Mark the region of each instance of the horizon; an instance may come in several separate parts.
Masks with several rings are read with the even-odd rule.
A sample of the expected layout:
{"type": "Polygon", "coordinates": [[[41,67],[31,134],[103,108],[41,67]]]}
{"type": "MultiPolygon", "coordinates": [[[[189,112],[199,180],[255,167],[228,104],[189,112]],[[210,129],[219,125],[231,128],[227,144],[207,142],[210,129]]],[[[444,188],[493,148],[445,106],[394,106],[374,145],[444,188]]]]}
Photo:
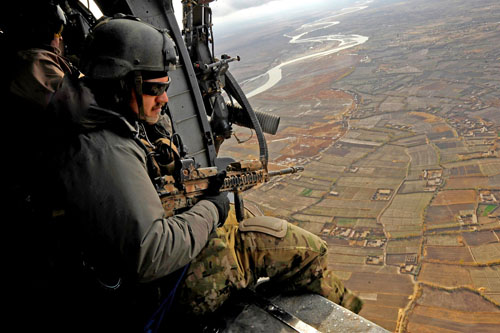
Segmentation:
{"type": "MultiPolygon", "coordinates": [[[[265,23],[279,15],[279,19],[286,15],[289,17],[300,15],[306,10],[310,12],[316,10],[320,9],[326,6],[330,9],[339,9],[348,5],[365,2],[371,2],[370,0],[366,1],[358,0],[337,0],[333,1],[325,0],[310,0],[307,2],[300,0],[263,0],[259,5],[253,6],[248,6],[240,9],[233,7],[228,3],[233,1],[220,2],[216,0],[209,5],[212,10],[214,29],[222,33],[229,29],[240,28],[243,24],[252,25],[265,23]]],[[[93,0],[78,0],[83,4],[89,8],[96,18],[100,18],[103,14],[99,8],[93,0]]],[[[182,31],[182,2],[173,0],[172,3],[179,27],[182,31]]]]}

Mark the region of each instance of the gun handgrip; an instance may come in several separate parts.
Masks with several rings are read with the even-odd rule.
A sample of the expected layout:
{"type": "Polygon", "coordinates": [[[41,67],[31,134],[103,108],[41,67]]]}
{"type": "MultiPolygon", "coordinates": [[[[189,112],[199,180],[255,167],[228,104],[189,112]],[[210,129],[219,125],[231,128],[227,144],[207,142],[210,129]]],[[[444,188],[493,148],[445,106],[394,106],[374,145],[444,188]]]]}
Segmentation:
{"type": "Polygon", "coordinates": [[[240,191],[234,191],[234,196],[235,212],[238,223],[239,222],[243,221],[244,217],[244,205],[243,198],[240,191]]]}

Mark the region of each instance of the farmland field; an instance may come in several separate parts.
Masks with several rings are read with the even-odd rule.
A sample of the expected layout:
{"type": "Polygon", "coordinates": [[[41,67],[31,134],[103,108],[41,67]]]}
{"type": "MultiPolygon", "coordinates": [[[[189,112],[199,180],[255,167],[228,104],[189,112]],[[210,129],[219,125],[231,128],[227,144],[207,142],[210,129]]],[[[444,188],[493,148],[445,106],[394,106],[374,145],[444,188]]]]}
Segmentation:
{"type": "Polygon", "coordinates": [[[480,204],[478,207],[477,211],[477,215],[480,217],[487,217],[488,215],[489,214],[499,206],[495,204],[480,204]]]}
{"type": "Polygon", "coordinates": [[[334,192],[336,192],[339,194],[335,197],[341,200],[351,200],[360,201],[371,200],[372,197],[376,190],[371,188],[359,187],[349,187],[337,185],[334,188],[334,192]]]}
{"type": "Polygon", "coordinates": [[[380,273],[360,272],[354,272],[346,283],[347,287],[360,292],[369,293],[381,293],[395,295],[409,295],[413,293],[413,284],[410,277],[405,275],[397,275],[380,273]]]}
{"type": "Polygon", "coordinates": [[[475,259],[479,263],[500,262],[500,243],[496,243],[484,244],[476,246],[471,247],[471,251],[475,259]]]}
{"type": "Polygon", "coordinates": [[[428,229],[443,227],[441,226],[445,225],[451,225],[455,226],[458,225],[457,217],[460,211],[474,210],[475,206],[472,202],[471,204],[466,204],[444,205],[436,206],[432,205],[427,208],[426,212],[425,223],[428,229]]]}
{"type": "Polygon", "coordinates": [[[421,234],[423,219],[423,213],[425,208],[429,203],[432,198],[432,194],[428,193],[416,193],[412,194],[397,194],[394,198],[391,204],[383,213],[380,219],[381,223],[385,226],[386,230],[395,237],[401,237],[417,235],[421,234]]]}
{"type": "Polygon", "coordinates": [[[454,331],[473,332],[497,332],[500,321],[500,308],[491,303],[481,296],[467,289],[446,290],[425,286],[423,286],[422,295],[418,298],[416,307],[412,310],[409,316],[410,322],[408,326],[408,331],[413,332],[450,332],[454,331]]]}
{"type": "Polygon", "coordinates": [[[410,147],[422,145],[426,144],[426,136],[424,135],[416,135],[405,138],[404,138],[390,142],[394,145],[399,145],[407,147],[410,147]]]}
{"type": "Polygon", "coordinates": [[[398,193],[404,194],[418,192],[424,192],[424,188],[426,187],[427,180],[406,180],[400,188],[398,193]]]}
{"type": "Polygon", "coordinates": [[[499,174],[500,174],[500,159],[490,159],[488,160],[482,161],[479,165],[483,174],[487,176],[493,176],[499,174]]]}
{"type": "Polygon", "coordinates": [[[331,216],[349,217],[370,218],[375,218],[387,203],[380,201],[361,201],[341,200],[326,198],[320,202],[303,210],[302,213],[309,214],[331,216]]]}
{"type": "Polygon", "coordinates": [[[389,254],[394,254],[415,253],[420,253],[420,247],[422,239],[421,237],[416,237],[411,239],[395,240],[392,239],[387,242],[386,252],[389,254]]]}
{"type": "Polygon", "coordinates": [[[426,238],[426,244],[430,246],[462,246],[464,245],[460,243],[459,236],[454,234],[448,235],[441,235],[437,234],[439,235],[427,235],[426,238]]]}
{"type": "Polygon", "coordinates": [[[445,185],[445,189],[453,190],[458,189],[471,189],[484,188],[488,189],[489,188],[495,188],[494,186],[490,186],[489,178],[485,176],[476,176],[472,177],[451,178],[447,180],[445,185]]]}
{"type": "Polygon", "coordinates": [[[470,232],[466,232],[462,233],[462,236],[466,243],[470,246],[478,246],[484,244],[493,243],[498,242],[498,239],[493,231],[487,230],[488,231],[470,232]]]}
{"type": "Polygon", "coordinates": [[[486,295],[491,294],[500,294],[500,266],[496,266],[486,267],[472,267],[469,269],[471,278],[476,289],[483,288],[486,295]]]}
{"type": "Polygon", "coordinates": [[[453,247],[445,246],[447,247],[437,246],[426,246],[424,249],[425,258],[435,261],[449,262],[462,263],[473,263],[474,259],[471,254],[468,247],[453,247]]]}
{"type": "Polygon", "coordinates": [[[440,191],[436,197],[432,202],[432,206],[447,205],[465,204],[472,203],[476,203],[477,199],[476,191],[472,190],[457,190],[451,191],[440,191]]]}
{"type": "Polygon", "coordinates": [[[438,156],[436,152],[432,146],[428,144],[424,145],[408,148],[408,151],[411,157],[411,168],[413,169],[417,168],[421,169],[425,167],[435,167],[438,163],[438,156]]]}
{"type": "Polygon", "coordinates": [[[430,263],[425,262],[422,266],[419,276],[418,280],[420,281],[447,287],[472,286],[473,284],[470,274],[467,268],[459,266],[442,264],[430,263]]]}
{"type": "Polygon", "coordinates": [[[376,177],[378,178],[370,177],[352,177],[344,176],[339,178],[337,182],[337,186],[346,187],[361,187],[374,189],[383,188],[387,188],[394,189],[398,187],[402,180],[397,178],[383,177],[376,177]]]}

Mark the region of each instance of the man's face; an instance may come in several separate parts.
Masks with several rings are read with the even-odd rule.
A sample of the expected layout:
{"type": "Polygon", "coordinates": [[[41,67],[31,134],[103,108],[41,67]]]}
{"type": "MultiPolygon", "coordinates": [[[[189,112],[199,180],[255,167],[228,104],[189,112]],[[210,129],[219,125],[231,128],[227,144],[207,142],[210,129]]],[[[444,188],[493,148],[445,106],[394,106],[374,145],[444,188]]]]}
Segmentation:
{"type": "Polygon", "coordinates": [[[60,52],[61,50],[61,55],[64,55],[64,45],[62,36],[59,34],[54,34],[54,37],[50,44],[53,47],[59,49],[60,52]]]}
{"type": "MultiPolygon", "coordinates": [[[[169,81],[168,75],[164,77],[162,77],[148,80],[144,80],[143,89],[143,98],[144,116],[142,120],[146,121],[149,124],[155,124],[159,119],[162,108],[168,101],[166,90],[159,95],[150,95],[146,93],[151,93],[147,86],[152,86],[150,83],[153,83],[153,89],[158,88],[159,87],[154,87],[154,83],[166,83],[169,81]]],[[[132,90],[132,97],[130,103],[130,107],[132,108],[133,112],[137,114],[139,118],[140,118],[135,91],[132,90]]]]}

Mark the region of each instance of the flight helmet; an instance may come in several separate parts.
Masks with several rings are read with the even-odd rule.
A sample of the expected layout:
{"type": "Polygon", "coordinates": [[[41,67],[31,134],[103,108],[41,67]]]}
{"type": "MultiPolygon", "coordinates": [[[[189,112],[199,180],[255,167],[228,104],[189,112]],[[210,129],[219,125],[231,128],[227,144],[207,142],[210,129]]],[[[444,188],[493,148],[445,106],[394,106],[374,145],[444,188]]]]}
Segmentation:
{"type": "Polygon", "coordinates": [[[159,75],[164,74],[173,69],[177,61],[177,54],[174,42],[166,32],[131,16],[118,16],[118,17],[102,19],[94,28],[87,38],[86,45],[80,64],[81,70],[84,75],[93,80],[112,80],[121,79],[133,72],[155,72],[159,75]]]}
{"type": "Polygon", "coordinates": [[[95,26],[87,38],[80,65],[81,71],[89,81],[120,81],[123,88],[132,86],[135,91],[140,120],[145,118],[143,103],[142,84],[144,79],[166,76],[169,70],[173,70],[177,61],[177,51],[173,41],[166,31],[142,21],[136,17],[119,14],[112,18],[102,18],[95,26]]]}

